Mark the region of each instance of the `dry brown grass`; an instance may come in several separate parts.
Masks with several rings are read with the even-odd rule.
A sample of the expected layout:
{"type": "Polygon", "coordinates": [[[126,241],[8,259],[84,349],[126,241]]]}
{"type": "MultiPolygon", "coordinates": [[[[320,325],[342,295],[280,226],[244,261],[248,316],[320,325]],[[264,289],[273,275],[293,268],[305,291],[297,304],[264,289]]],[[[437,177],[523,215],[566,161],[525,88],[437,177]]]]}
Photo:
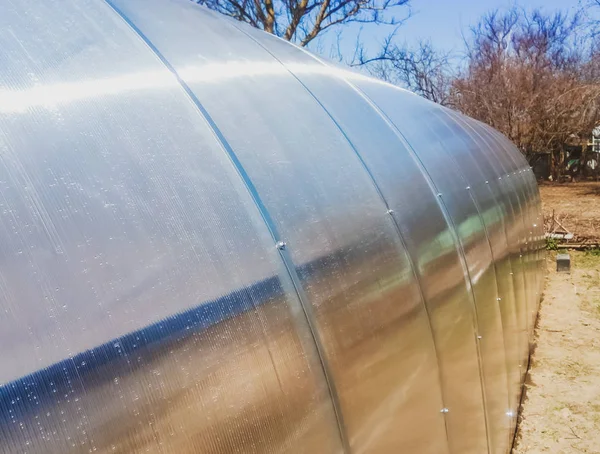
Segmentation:
{"type": "Polygon", "coordinates": [[[575,234],[575,243],[584,239],[600,240],[600,182],[583,182],[581,183],[553,184],[542,184],[540,188],[545,224],[549,225],[553,214],[568,230],[575,234]]]}

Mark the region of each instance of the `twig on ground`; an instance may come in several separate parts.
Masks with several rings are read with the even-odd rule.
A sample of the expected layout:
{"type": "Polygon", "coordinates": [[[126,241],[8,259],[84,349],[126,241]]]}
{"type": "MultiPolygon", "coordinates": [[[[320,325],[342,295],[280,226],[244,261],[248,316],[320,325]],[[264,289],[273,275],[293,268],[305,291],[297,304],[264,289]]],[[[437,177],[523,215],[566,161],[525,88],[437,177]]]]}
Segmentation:
{"type": "Polygon", "coordinates": [[[581,437],[575,432],[571,426],[567,425],[568,426],[570,430],[576,438],[581,440],[581,437]]]}

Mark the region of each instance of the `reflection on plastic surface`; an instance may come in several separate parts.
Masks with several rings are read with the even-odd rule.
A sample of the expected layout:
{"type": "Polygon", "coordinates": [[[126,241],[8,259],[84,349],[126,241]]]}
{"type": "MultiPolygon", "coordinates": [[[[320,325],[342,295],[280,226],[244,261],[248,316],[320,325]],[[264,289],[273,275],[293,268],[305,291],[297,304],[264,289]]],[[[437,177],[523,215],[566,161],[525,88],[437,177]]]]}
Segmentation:
{"type": "Polygon", "coordinates": [[[0,4],[0,306],[0,452],[257,452],[402,452],[429,453],[506,452],[509,448],[531,332],[542,286],[542,234],[537,187],[519,152],[494,130],[383,83],[329,66],[294,46],[182,0],[50,1],[39,3],[9,1],[0,4]]]}
{"type": "MultiPolygon", "coordinates": [[[[520,190],[517,178],[511,178],[514,164],[508,153],[495,153],[490,158],[495,161],[495,166],[500,172],[497,178],[512,216],[510,240],[509,244],[513,246],[512,253],[512,267],[516,277],[517,299],[517,310],[520,329],[521,347],[519,361],[521,380],[524,376],[529,348],[528,340],[529,336],[527,316],[528,308],[528,278],[525,264],[527,259],[524,253],[526,244],[525,231],[525,220],[526,212],[523,201],[522,187],[520,190]]],[[[489,134],[489,130],[481,125],[474,124],[473,126],[482,138],[494,149],[505,150],[494,136],[489,134]]]]}
{"type": "Polygon", "coordinates": [[[499,186],[502,166],[498,163],[484,157],[491,152],[496,156],[499,152],[481,137],[473,126],[468,123],[465,118],[449,111],[444,112],[464,128],[465,138],[472,160],[479,168],[479,174],[484,181],[480,182],[477,190],[472,188],[472,192],[477,198],[484,223],[486,227],[494,261],[498,297],[497,299],[501,314],[508,379],[508,389],[509,405],[507,413],[512,419],[516,414],[519,401],[520,376],[519,365],[521,360],[514,285],[514,276],[509,247],[510,237],[507,228],[509,224],[509,210],[503,202],[502,190],[499,186]]]}

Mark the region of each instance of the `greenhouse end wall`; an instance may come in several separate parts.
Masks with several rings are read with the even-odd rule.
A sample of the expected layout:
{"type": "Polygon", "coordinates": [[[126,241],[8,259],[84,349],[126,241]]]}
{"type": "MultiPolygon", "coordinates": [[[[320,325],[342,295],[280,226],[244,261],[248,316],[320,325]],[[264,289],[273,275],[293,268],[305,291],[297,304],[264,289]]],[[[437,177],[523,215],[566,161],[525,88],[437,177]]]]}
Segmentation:
{"type": "Polygon", "coordinates": [[[327,453],[504,453],[510,450],[543,281],[544,255],[540,200],[534,176],[520,152],[503,136],[487,126],[386,83],[330,65],[298,47],[184,0],[50,0],[43,2],[5,2],[0,5],[0,356],[0,452],[327,453]]]}

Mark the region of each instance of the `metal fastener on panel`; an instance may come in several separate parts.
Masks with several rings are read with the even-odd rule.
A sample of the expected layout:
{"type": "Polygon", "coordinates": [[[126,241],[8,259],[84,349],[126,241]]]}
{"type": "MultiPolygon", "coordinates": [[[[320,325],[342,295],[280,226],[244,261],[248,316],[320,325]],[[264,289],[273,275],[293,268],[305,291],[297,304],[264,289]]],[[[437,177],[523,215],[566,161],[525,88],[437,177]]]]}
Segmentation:
{"type": "Polygon", "coordinates": [[[442,193],[438,193],[437,195],[438,197],[442,197],[442,193]]]}
{"type": "Polygon", "coordinates": [[[471,189],[469,185],[468,187],[467,185],[466,190],[470,190],[471,189]]]}
{"type": "Polygon", "coordinates": [[[480,336],[479,334],[477,337],[478,340],[481,340],[482,338],[481,334],[480,336]]]}
{"type": "Polygon", "coordinates": [[[449,411],[449,409],[447,408],[443,408],[439,411],[442,413],[448,413],[449,411]]]}
{"type": "Polygon", "coordinates": [[[392,214],[395,212],[391,209],[388,209],[387,212],[387,214],[392,214]]]}
{"type": "Polygon", "coordinates": [[[486,179],[485,184],[489,184],[489,181],[487,180],[486,179]]]}
{"type": "MultiPolygon", "coordinates": [[[[501,297],[499,297],[498,296],[497,301],[501,301],[501,297]]],[[[512,273],[511,272],[511,274],[512,274],[512,273]]]]}
{"type": "Polygon", "coordinates": [[[281,250],[285,250],[286,248],[286,243],[284,241],[280,241],[276,243],[276,245],[277,249],[281,250]]]}
{"type": "Polygon", "coordinates": [[[511,411],[509,411],[505,414],[509,417],[512,418],[514,415],[515,414],[511,411]]]}

